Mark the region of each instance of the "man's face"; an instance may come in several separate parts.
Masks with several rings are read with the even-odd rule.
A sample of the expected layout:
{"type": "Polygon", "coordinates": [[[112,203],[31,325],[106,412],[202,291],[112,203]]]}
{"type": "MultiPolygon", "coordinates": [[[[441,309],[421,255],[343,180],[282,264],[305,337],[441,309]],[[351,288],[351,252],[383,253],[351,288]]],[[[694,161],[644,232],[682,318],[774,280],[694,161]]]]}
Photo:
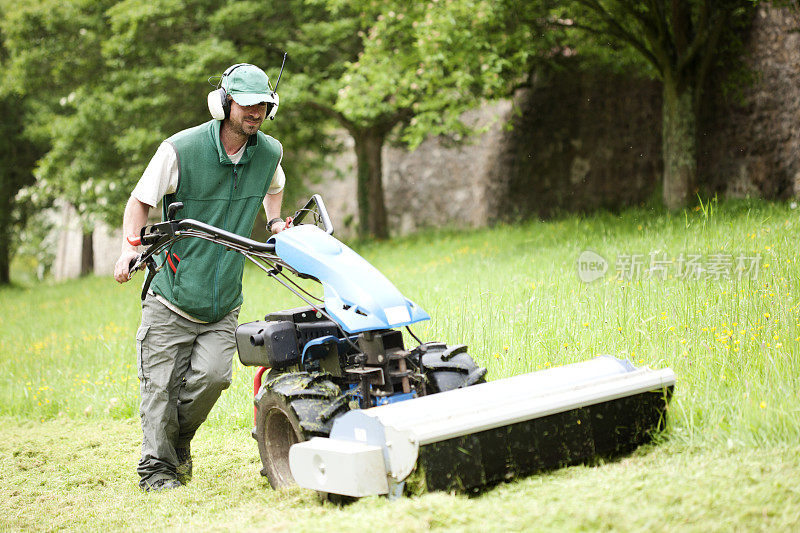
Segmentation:
{"type": "Polygon", "coordinates": [[[241,106],[231,99],[230,103],[231,107],[229,120],[234,132],[243,135],[247,136],[255,134],[259,129],[266,117],[266,103],[262,103],[251,106],[241,106]]]}

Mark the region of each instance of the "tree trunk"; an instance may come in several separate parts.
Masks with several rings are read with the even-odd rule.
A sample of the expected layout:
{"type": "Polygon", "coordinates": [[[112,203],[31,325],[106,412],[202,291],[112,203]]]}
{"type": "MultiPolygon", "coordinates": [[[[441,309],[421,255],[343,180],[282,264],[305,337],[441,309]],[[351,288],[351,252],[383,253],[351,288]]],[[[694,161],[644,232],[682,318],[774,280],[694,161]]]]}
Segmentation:
{"type": "Polygon", "coordinates": [[[386,135],[385,127],[371,127],[352,132],[355,143],[355,148],[357,159],[357,189],[359,224],[359,235],[363,237],[370,236],[381,239],[388,238],[389,234],[382,180],[382,149],[386,135]]]}
{"type": "Polygon", "coordinates": [[[16,184],[13,173],[15,161],[12,148],[12,154],[2,153],[5,168],[0,169],[0,285],[6,285],[10,283],[10,265],[12,257],[12,211],[14,207],[15,197],[19,188],[16,184]]]}
{"type": "Polygon", "coordinates": [[[695,191],[697,170],[697,121],[693,101],[694,92],[691,87],[681,87],[673,80],[666,78],[664,82],[663,99],[663,121],[662,144],[664,164],[663,199],[666,206],[672,211],[686,206],[695,191]]]}
{"type": "Polygon", "coordinates": [[[93,251],[93,231],[84,231],[82,240],[81,259],[81,265],[80,276],[84,276],[92,274],[94,272],[93,251]]]}
{"type": "Polygon", "coordinates": [[[10,283],[10,264],[11,258],[9,236],[7,231],[0,230],[0,285],[5,285],[10,283]]]}

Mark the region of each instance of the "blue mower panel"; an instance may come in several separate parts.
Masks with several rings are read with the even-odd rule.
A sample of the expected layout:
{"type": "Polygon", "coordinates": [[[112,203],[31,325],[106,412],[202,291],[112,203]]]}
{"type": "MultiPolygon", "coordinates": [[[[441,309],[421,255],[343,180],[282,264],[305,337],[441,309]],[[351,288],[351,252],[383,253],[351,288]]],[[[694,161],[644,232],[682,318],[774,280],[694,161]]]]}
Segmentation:
{"type": "Polygon", "coordinates": [[[269,241],[275,244],[276,255],[297,271],[318,279],[323,286],[325,309],[348,333],[357,333],[365,331],[394,328],[430,319],[429,315],[412,301],[404,297],[386,277],[364,259],[348,247],[316,226],[310,225],[301,225],[281,232],[271,237],[269,241]]]}

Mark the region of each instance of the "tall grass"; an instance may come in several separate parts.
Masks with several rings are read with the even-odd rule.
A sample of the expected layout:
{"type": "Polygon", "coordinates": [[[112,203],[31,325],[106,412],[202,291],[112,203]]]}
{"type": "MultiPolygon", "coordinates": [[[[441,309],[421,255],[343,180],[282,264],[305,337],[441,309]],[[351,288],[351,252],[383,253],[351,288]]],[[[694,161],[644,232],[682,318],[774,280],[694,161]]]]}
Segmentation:
{"type": "MultiPolygon", "coordinates": [[[[468,344],[472,355],[495,379],[606,354],[629,358],[636,364],[674,368],[678,381],[669,424],[669,438],[687,445],[721,443],[728,446],[796,442],[800,436],[800,332],[796,244],[800,237],[799,214],[786,205],[746,202],[703,205],[675,216],[640,208],[615,215],[609,213],[469,231],[433,231],[388,242],[362,242],[351,245],[429,313],[433,320],[414,326],[415,333],[423,339],[468,344]],[[761,256],[760,270],[755,276],[685,279],[675,275],[674,266],[681,255],[701,255],[706,262],[714,254],[761,256]],[[640,253],[647,261],[651,252],[674,263],[665,279],[650,279],[644,274],[627,280],[614,270],[616,258],[640,253]],[[583,283],[577,275],[576,258],[588,248],[610,261],[609,273],[595,282],[583,283]]],[[[90,278],[69,282],[0,290],[0,414],[39,420],[57,417],[126,418],[138,416],[138,389],[133,338],[139,318],[139,281],[121,287],[109,278],[90,278]]],[[[213,411],[208,424],[245,428],[252,423],[252,370],[235,362],[233,383],[213,411]]],[[[300,305],[296,298],[255,269],[245,270],[245,301],[239,321],[255,320],[272,310],[300,305]]]]}

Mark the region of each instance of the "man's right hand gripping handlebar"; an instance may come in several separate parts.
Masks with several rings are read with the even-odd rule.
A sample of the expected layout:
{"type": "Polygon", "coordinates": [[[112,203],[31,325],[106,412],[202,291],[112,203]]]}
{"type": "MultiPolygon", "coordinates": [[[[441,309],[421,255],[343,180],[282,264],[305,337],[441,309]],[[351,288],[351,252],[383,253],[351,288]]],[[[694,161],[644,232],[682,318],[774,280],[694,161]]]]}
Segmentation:
{"type": "Polygon", "coordinates": [[[142,240],[137,236],[128,236],[126,240],[131,247],[123,250],[115,265],[114,276],[116,281],[120,283],[124,283],[130,280],[135,271],[134,268],[139,261],[140,255],[134,247],[140,245],[142,240]]]}

